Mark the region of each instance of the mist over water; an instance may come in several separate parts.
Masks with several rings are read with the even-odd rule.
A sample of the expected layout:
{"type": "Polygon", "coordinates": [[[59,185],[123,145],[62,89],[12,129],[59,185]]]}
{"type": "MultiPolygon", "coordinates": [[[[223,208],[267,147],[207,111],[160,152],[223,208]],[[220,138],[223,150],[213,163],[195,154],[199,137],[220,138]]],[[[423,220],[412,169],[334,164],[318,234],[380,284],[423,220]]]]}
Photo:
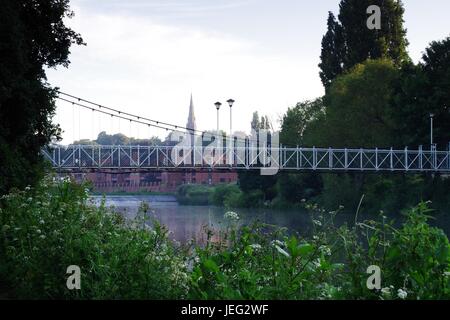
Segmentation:
{"type": "MultiPolygon", "coordinates": [[[[105,196],[107,208],[112,206],[126,218],[131,219],[135,217],[141,202],[146,201],[150,206],[150,217],[154,218],[167,227],[171,238],[184,244],[192,239],[199,243],[203,243],[206,238],[205,227],[214,230],[220,230],[227,226],[224,216],[225,212],[230,211],[224,208],[212,206],[183,206],[178,204],[174,196],[165,195],[133,196],[105,196]]],[[[257,221],[286,228],[291,232],[296,232],[300,234],[308,234],[312,226],[310,214],[305,210],[298,209],[294,210],[280,210],[260,208],[234,209],[240,216],[239,225],[248,224],[257,221]]],[[[450,233],[450,216],[445,214],[438,214],[428,222],[432,225],[443,229],[448,237],[450,233]]],[[[350,226],[354,225],[355,213],[343,211],[337,214],[334,221],[337,227],[346,223],[350,226]]],[[[378,220],[378,216],[359,212],[358,221],[370,220],[378,220]]],[[[389,220],[394,219],[399,225],[404,218],[400,215],[387,215],[389,220]]],[[[93,199],[96,204],[100,204],[102,197],[94,195],[93,199]]]]}

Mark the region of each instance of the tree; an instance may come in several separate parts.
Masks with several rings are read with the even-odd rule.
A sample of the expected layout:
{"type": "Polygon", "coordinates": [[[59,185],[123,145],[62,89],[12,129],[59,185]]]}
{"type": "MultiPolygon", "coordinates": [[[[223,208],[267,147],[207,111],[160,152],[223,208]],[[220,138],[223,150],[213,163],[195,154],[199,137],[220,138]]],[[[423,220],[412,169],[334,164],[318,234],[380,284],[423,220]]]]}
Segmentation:
{"type": "Polygon", "coordinates": [[[322,41],[322,47],[321,62],[319,66],[321,70],[320,75],[324,85],[327,89],[331,82],[338,75],[349,70],[357,64],[361,63],[368,59],[373,59],[384,58],[391,59],[397,67],[401,66],[404,62],[410,61],[406,49],[408,42],[406,38],[406,31],[403,25],[403,18],[404,8],[402,2],[398,0],[342,0],[340,4],[340,10],[337,22],[330,12],[328,19],[328,30],[322,41]],[[381,11],[381,29],[370,30],[367,26],[367,18],[368,20],[367,8],[371,5],[376,5],[380,7],[381,11]]]}
{"type": "Polygon", "coordinates": [[[423,62],[420,65],[428,82],[427,90],[429,94],[427,104],[431,113],[433,113],[435,118],[435,142],[445,147],[450,140],[450,36],[442,41],[435,41],[430,44],[422,58],[423,62]]]}
{"type": "Polygon", "coordinates": [[[321,63],[319,64],[320,72],[320,77],[324,86],[328,88],[332,80],[334,79],[343,72],[344,41],[342,31],[342,26],[337,22],[333,13],[329,11],[328,23],[327,21],[328,30],[322,40],[321,63]]]}
{"type": "Polygon", "coordinates": [[[295,107],[288,109],[285,115],[283,115],[281,126],[280,139],[281,144],[287,146],[295,146],[304,144],[303,138],[305,131],[310,123],[318,119],[325,111],[322,98],[319,98],[313,101],[306,101],[298,103],[295,107]]]}
{"type": "Polygon", "coordinates": [[[320,119],[318,125],[312,124],[305,134],[305,139],[308,144],[325,147],[346,147],[350,148],[371,147],[390,147],[395,140],[394,135],[395,124],[393,120],[393,112],[392,99],[394,95],[394,84],[399,76],[399,72],[391,61],[382,59],[383,60],[370,60],[356,66],[348,73],[337,78],[333,83],[324,99],[326,107],[325,117],[320,119]]]}
{"type": "MultiPolygon", "coordinates": [[[[298,145],[304,145],[304,134],[308,126],[319,118],[324,112],[324,107],[322,97],[312,101],[306,101],[298,103],[295,107],[288,109],[282,119],[280,137],[281,144],[288,147],[294,147],[298,145]]],[[[303,199],[309,199],[318,195],[322,188],[322,180],[320,175],[315,172],[298,173],[292,173],[282,172],[277,181],[277,189],[279,198],[283,201],[290,203],[298,203],[303,199]]]]}
{"type": "Polygon", "coordinates": [[[70,62],[68,58],[72,44],[84,44],[80,35],[64,25],[63,19],[72,17],[74,12],[70,11],[69,0],[3,0],[0,9],[0,35],[0,142],[0,194],[6,193],[10,188],[15,187],[21,188],[29,184],[35,183],[42,173],[43,161],[40,155],[41,148],[53,139],[58,139],[60,134],[60,128],[51,121],[55,111],[54,100],[57,92],[46,82],[45,67],[54,68],[60,65],[67,67],[70,62]]]}
{"type": "Polygon", "coordinates": [[[450,140],[450,36],[442,41],[436,41],[432,42],[425,52],[422,58],[423,61],[417,65],[411,64],[404,65],[401,71],[401,75],[395,86],[396,95],[394,99],[395,109],[396,128],[397,128],[395,135],[398,139],[400,143],[407,145],[429,145],[430,141],[430,114],[434,114],[434,141],[438,144],[440,148],[445,148],[450,140]]]}

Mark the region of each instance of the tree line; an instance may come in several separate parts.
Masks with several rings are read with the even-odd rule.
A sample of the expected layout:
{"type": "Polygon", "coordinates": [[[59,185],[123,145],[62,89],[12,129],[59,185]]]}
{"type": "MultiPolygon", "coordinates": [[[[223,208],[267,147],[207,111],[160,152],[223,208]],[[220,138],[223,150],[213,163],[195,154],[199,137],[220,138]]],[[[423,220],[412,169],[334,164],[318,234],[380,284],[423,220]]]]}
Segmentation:
{"type": "MultiPolygon", "coordinates": [[[[331,11],[328,15],[328,29],[322,40],[320,75],[326,94],[312,101],[303,101],[288,109],[281,120],[280,143],[291,146],[366,148],[403,148],[407,146],[414,149],[423,144],[425,150],[430,148],[430,114],[434,115],[434,141],[440,149],[447,150],[450,139],[450,37],[439,41],[433,41],[425,51],[420,62],[416,64],[412,61],[407,52],[408,41],[403,19],[404,8],[401,1],[387,0],[372,1],[360,0],[341,0],[337,19],[331,11]],[[381,8],[381,30],[368,30],[366,23],[367,17],[366,8],[374,3],[381,8]]],[[[379,174],[375,175],[358,173],[334,174],[302,173],[281,173],[275,177],[263,177],[251,172],[239,173],[240,188],[252,198],[257,194],[261,201],[240,201],[250,205],[254,203],[270,203],[276,206],[291,206],[304,200],[313,199],[331,207],[342,204],[355,209],[361,197],[365,194],[364,206],[373,212],[382,209],[399,209],[416,204],[422,200],[433,200],[436,208],[448,208],[450,204],[449,190],[450,186],[449,179],[436,175],[379,174]]]]}

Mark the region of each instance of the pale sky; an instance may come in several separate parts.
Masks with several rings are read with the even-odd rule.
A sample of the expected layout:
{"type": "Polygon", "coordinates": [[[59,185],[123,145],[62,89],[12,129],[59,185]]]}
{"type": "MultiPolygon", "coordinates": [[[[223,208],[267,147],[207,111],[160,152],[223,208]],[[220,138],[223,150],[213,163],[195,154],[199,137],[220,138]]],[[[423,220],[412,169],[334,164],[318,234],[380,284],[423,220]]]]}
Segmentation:
{"type": "MultiPolygon", "coordinates": [[[[289,0],[71,0],[71,6],[77,15],[66,23],[82,35],[88,46],[73,47],[69,69],[49,70],[47,74],[50,85],[60,87],[62,91],[108,106],[153,119],[185,126],[188,115],[190,94],[193,94],[198,130],[208,130],[216,128],[216,112],[214,104],[217,100],[223,103],[220,113],[221,130],[229,131],[229,108],[225,102],[230,98],[237,100],[233,109],[233,129],[248,132],[253,111],[269,116],[275,126],[279,127],[279,119],[288,108],[305,99],[313,99],[323,94],[318,68],[322,37],[326,31],[326,21],[329,10],[338,13],[339,0],[321,0],[311,1],[289,0]]],[[[441,40],[450,34],[450,2],[446,0],[405,0],[405,25],[408,30],[409,52],[415,62],[419,61],[422,53],[432,40],[441,40]]],[[[73,109],[71,105],[57,101],[58,111],[54,120],[62,125],[65,145],[79,138],[94,139],[101,130],[110,133],[121,132],[129,136],[144,138],[156,135],[165,138],[166,131],[135,125],[131,126],[125,121],[112,120],[107,116],[92,115],[92,111],[73,109]]]]}

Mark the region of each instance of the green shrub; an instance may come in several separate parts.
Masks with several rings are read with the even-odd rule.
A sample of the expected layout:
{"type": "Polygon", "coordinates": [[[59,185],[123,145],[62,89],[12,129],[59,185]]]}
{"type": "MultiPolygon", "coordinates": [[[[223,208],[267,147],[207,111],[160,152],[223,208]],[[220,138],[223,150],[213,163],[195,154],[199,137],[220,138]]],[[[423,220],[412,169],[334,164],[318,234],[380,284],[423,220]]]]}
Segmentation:
{"type": "Polygon", "coordinates": [[[113,299],[152,299],[183,298],[186,291],[186,265],[183,257],[167,238],[167,231],[155,222],[151,231],[142,227],[141,223],[126,224],[120,216],[110,212],[102,204],[99,209],[87,201],[87,191],[83,187],[67,181],[60,182],[45,180],[39,187],[22,192],[18,191],[1,198],[0,219],[0,278],[14,288],[14,295],[20,298],[48,298],[55,299],[66,298],[113,299]],[[81,269],[81,290],[69,291],[66,287],[66,270],[69,265],[78,265],[81,269]]]}
{"type": "Polygon", "coordinates": [[[177,201],[182,205],[210,205],[210,197],[214,190],[212,187],[200,185],[188,185],[184,185],[180,186],[177,190],[177,195],[176,193],[177,201]]]}
{"type": "Polygon", "coordinates": [[[242,194],[242,192],[236,184],[221,184],[223,185],[218,185],[214,187],[214,190],[210,198],[211,203],[217,206],[228,206],[224,203],[227,202],[230,204],[230,199],[234,198],[242,194]]]}
{"type": "Polygon", "coordinates": [[[333,222],[340,210],[332,212],[326,212],[315,205],[306,205],[312,215],[313,228],[311,236],[291,235],[284,229],[257,223],[249,227],[236,228],[232,226],[216,238],[209,232],[209,240],[205,248],[197,248],[196,262],[191,276],[190,297],[196,299],[450,299],[449,266],[450,259],[448,239],[442,231],[427,224],[427,205],[423,203],[407,212],[407,219],[401,228],[397,229],[382,215],[379,222],[374,221],[358,222],[351,229],[346,225],[336,228],[333,222]],[[381,267],[382,290],[369,290],[366,283],[368,278],[367,268],[372,265],[381,267]],[[211,239],[223,239],[219,243],[211,239]]]}

